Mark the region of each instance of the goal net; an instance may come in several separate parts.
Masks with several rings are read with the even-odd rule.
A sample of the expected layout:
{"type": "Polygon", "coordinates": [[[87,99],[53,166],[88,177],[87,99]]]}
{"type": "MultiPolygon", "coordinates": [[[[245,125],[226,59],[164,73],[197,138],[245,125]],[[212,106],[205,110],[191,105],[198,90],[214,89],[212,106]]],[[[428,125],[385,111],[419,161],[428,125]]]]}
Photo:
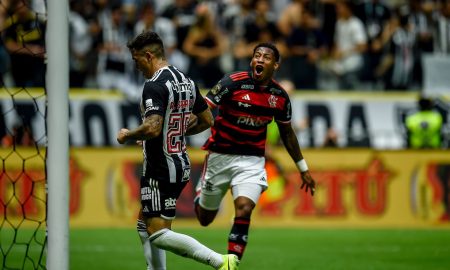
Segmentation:
{"type": "Polygon", "coordinates": [[[46,124],[46,93],[44,85],[45,79],[45,11],[37,10],[36,2],[45,4],[45,1],[17,0],[0,0],[0,137],[1,141],[0,160],[0,269],[46,269],[46,203],[47,199],[46,188],[46,147],[47,143],[46,124]]]}

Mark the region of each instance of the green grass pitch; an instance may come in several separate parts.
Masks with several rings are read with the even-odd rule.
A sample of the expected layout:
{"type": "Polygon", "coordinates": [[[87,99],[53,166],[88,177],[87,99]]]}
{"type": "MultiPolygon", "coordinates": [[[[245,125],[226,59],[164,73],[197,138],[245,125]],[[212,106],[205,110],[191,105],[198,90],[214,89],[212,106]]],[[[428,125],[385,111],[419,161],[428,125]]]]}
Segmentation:
{"type": "MultiPolygon", "coordinates": [[[[297,270],[306,269],[349,270],[353,269],[376,270],[402,269],[407,270],[417,269],[438,270],[450,269],[450,230],[446,229],[311,229],[293,228],[273,229],[253,228],[251,232],[246,252],[239,269],[246,270],[297,270]]],[[[70,270],[99,269],[118,270],[145,269],[145,265],[137,233],[131,229],[100,229],[92,230],[72,229],[70,239],[70,270]]],[[[189,229],[174,229],[179,232],[188,234],[210,247],[219,252],[225,252],[228,229],[206,228],[199,228],[189,229]]],[[[169,270],[202,270],[213,269],[197,262],[168,253],[167,258],[169,270]]]]}

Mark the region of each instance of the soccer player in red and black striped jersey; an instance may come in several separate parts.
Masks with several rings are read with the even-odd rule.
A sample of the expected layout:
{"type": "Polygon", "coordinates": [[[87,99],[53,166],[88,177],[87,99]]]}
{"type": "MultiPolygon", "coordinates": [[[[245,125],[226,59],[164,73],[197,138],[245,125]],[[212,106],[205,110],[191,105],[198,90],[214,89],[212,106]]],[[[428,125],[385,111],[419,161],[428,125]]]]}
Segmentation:
{"type": "Polygon", "coordinates": [[[315,182],[310,174],[305,160],[303,156],[295,133],[291,125],[291,104],[288,94],[272,77],[280,65],[280,57],[278,49],[272,43],[261,43],[254,48],[250,71],[236,72],[225,76],[207,93],[206,100],[210,108],[217,108],[218,112],[211,134],[204,147],[209,151],[205,161],[203,173],[199,183],[198,194],[195,200],[195,211],[201,225],[206,226],[213,221],[218,211],[221,201],[229,188],[231,188],[235,209],[235,218],[229,235],[228,246],[228,252],[242,258],[247,243],[251,214],[261,194],[268,187],[265,167],[265,152],[267,125],[274,119],[277,124],[283,144],[300,171],[302,182],[301,188],[313,195],[315,190],[315,182]]]}
{"type": "Polygon", "coordinates": [[[144,32],[128,43],[131,54],[136,66],[147,79],[144,85],[140,106],[142,118],[142,124],[133,129],[121,129],[117,136],[117,141],[122,144],[129,140],[142,140],[144,159],[144,168],[140,183],[141,199],[141,209],[137,227],[144,249],[149,270],[166,270],[165,249],[182,256],[191,258],[220,270],[237,270],[239,261],[236,255],[222,255],[215,252],[191,237],[171,230],[172,221],[175,217],[177,199],[190,177],[190,161],[186,151],[185,136],[198,133],[210,127],[213,123],[213,118],[211,112],[194,82],[175,67],[168,64],[165,57],[163,43],[159,36],[154,32],[144,32]]]}

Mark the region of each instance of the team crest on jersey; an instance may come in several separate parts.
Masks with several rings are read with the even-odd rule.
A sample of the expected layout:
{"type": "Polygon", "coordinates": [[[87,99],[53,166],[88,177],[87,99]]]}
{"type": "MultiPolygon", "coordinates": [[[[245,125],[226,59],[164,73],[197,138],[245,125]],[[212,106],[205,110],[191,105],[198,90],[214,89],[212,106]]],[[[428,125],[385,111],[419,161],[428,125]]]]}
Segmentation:
{"type": "Polygon", "coordinates": [[[277,97],[273,95],[271,95],[268,100],[268,102],[271,108],[276,108],[277,106],[278,97],[277,97]]]}

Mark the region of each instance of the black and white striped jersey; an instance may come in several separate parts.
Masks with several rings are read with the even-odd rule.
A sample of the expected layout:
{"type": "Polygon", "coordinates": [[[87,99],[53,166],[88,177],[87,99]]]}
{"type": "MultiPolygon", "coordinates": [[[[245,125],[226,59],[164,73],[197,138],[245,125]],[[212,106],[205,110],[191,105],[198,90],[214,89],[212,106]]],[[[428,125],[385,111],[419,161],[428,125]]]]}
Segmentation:
{"type": "Polygon", "coordinates": [[[144,86],[140,106],[142,120],[152,114],[160,114],[163,118],[163,125],[161,134],[157,137],[143,142],[143,153],[144,157],[143,166],[143,176],[147,178],[152,178],[161,181],[166,181],[172,183],[189,180],[190,170],[190,161],[186,149],[185,135],[188,125],[191,113],[197,114],[207,109],[207,104],[201,95],[197,86],[190,78],[173,66],[167,66],[158,70],[151,78],[146,81],[144,86]]]}

